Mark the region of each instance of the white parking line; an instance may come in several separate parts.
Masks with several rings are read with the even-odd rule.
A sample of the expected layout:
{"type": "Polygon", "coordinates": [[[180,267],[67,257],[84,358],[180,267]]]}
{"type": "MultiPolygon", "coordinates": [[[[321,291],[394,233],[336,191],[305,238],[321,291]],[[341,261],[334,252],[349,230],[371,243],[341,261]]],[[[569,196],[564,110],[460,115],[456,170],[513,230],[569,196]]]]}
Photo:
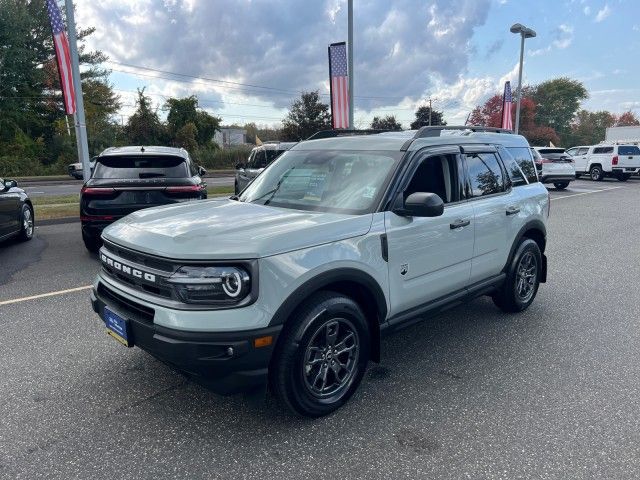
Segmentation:
{"type": "Polygon", "coordinates": [[[8,300],[0,301],[0,306],[17,303],[48,297],[66,294],[89,289],[92,288],[92,285],[85,286],[79,287],[63,290],[46,293],[37,295],[19,298],[8,300]]]}
{"type": "Polygon", "coordinates": [[[552,202],[554,200],[558,200],[568,198],[595,193],[597,193],[614,189],[624,188],[620,186],[617,187],[611,187],[603,189],[595,190],[579,193],[551,198],[552,202]]]}

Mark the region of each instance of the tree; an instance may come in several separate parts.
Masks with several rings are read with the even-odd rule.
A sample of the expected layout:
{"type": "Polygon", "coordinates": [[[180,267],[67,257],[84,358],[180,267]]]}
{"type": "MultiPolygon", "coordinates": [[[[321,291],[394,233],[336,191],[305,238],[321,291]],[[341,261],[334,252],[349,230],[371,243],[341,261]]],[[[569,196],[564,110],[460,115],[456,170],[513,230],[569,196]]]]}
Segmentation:
{"type": "Polygon", "coordinates": [[[484,105],[476,107],[472,112],[468,123],[471,125],[500,128],[502,120],[502,95],[497,94],[487,100],[484,105]]]}
{"type": "Polygon", "coordinates": [[[195,125],[197,129],[197,135],[196,139],[199,146],[209,146],[213,144],[213,138],[216,131],[220,129],[221,118],[215,117],[203,110],[198,110],[196,114],[195,125]]]}
{"type": "Polygon", "coordinates": [[[636,126],[640,125],[640,121],[632,111],[627,111],[620,115],[616,120],[615,126],[636,126]]]}
{"type": "Polygon", "coordinates": [[[551,127],[559,134],[561,138],[571,132],[571,123],[580,106],[580,102],[588,97],[588,92],[581,82],[564,77],[550,80],[534,86],[527,87],[523,92],[525,97],[530,97],[534,102],[536,106],[536,123],[541,126],[551,127]]]}
{"type": "Polygon", "coordinates": [[[181,147],[185,149],[191,153],[193,153],[197,150],[198,146],[197,138],[198,132],[196,125],[192,122],[188,122],[179,129],[176,134],[174,142],[176,146],[181,147]]]}
{"type": "Polygon", "coordinates": [[[373,129],[398,131],[402,130],[402,126],[396,119],[394,115],[388,115],[385,117],[381,117],[375,116],[371,123],[371,128],[373,129]]]}
{"type": "Polygon", "coordinates": [[[332,128],[329,110],[329,106],[320,101],[318,91],[302,92],[301,98],[293,102],[289,112],[283,120],[282,140],[291,141],[299,141],[307,138],[318,131],[332,128]]]}
{"type": "Polygon", "coordinates": [[[418,129],[423,126],[431,125],[433,126],[444,125],[448,124],[443,120],[443,113],[434,109],[432,112],[430,106],[420,106],[415,113],[415,120],[411,123],[410,128],[413,129],[418,129]],[[430,113],[431,111],[431,124],[429,121],[430,113]]]}
{"type": "Polygon", "coordinates": [[[198,109],[198,101],[197,96],[193,95],[188,97],[180,99],[176,98],[169,98],[166,102],[164,108],[168,109],[167,122],[167,129],[173,143],[177,145],[180,144],[177,137],[179,131],[188,124],[192,124],[196,129],[196,135],[195,139],[198,145],[205,146],[213,142],[213,137],[216,130],[219,130],[220,118],[211,115],[205,111],[198,109]]]}
{"type": "Polygon", "coordinates": [[[138,90],[138,98],[136,101],[137,109],[129,118],[125,130],[128,143],[135,145],[155,145],[162,144],[166,138],[166,131],[159,118],[156,111],[152,110],[150,97],[144,95],[144,88],[138,90]]]}
{"type": "Polygon", "coordinates": [[[604,140],[607,127],[615,126],[616,120],[614,115],[607,111],[602,111],[592,112],[584,110],[580,110],[575,117],[571,125],[571,131],[566,137],[566,141],[563,140],[565,145],[569,146],[576,145],[590,145],[598,143],[604,140]]]}

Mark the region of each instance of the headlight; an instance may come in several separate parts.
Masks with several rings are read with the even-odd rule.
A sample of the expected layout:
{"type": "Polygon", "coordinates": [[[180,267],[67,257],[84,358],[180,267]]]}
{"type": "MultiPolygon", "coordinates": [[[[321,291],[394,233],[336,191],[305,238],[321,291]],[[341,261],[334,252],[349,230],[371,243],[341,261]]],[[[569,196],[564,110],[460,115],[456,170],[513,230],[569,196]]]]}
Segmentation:
{"type": "Polygon", "coordinates": [[[237,267],[213,266],[182,266],[168,280],[182,302],[196,304],[237,304],[251,292],[251,280],[249,274],[241,268],[237,267]]]}

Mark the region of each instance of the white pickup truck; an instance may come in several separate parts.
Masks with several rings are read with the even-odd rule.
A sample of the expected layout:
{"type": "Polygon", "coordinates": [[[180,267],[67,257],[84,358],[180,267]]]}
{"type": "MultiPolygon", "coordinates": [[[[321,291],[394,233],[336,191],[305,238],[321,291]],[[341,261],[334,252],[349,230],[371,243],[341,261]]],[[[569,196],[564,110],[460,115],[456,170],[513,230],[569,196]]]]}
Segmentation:
{"type": "Polygon", "coordinates": [[[614,177],[621,181],[626,181],[634,174],[640,172],[640,147],[632,144],[599,144],[592,146],[580,146],[569,148],[566,152],[573,157],[575,163],[576,177],[584,174],[588,174],[592,180],[599,181],[606,177],[614,177]]]}

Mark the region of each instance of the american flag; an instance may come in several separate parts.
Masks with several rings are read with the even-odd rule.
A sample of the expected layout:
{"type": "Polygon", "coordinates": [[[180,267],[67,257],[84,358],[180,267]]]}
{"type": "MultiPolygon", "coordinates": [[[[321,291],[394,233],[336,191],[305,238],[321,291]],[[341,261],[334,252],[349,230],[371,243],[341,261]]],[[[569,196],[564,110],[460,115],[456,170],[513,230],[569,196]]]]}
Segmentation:
{"type": "Polygon", "coordinates": [[[64,27],[63,21],[58,7],[54,0],[46,0],[47,8],[51,24],[61,85],[66,112],[68,114],[72,114],[76,112],[75,93],[73,84],[71,63],[68,39],[64,27]]]}
{"type": "Polygon", "coordinates": [[[509,80],[505,84],[503,99],[502,122],[501,128],[509,130],[513,130],[512,115],[512,94],[509,80]]]}
{"type": "Polygon", "coordinates": [[[329,63],[331,94],[331,102],[332,120],[333,128],[338,129],[346,129],[350,128],[349,121],[349,103],[348,80],[347,55],[345,42],[331,44],[329,47],[329,63]]]}

